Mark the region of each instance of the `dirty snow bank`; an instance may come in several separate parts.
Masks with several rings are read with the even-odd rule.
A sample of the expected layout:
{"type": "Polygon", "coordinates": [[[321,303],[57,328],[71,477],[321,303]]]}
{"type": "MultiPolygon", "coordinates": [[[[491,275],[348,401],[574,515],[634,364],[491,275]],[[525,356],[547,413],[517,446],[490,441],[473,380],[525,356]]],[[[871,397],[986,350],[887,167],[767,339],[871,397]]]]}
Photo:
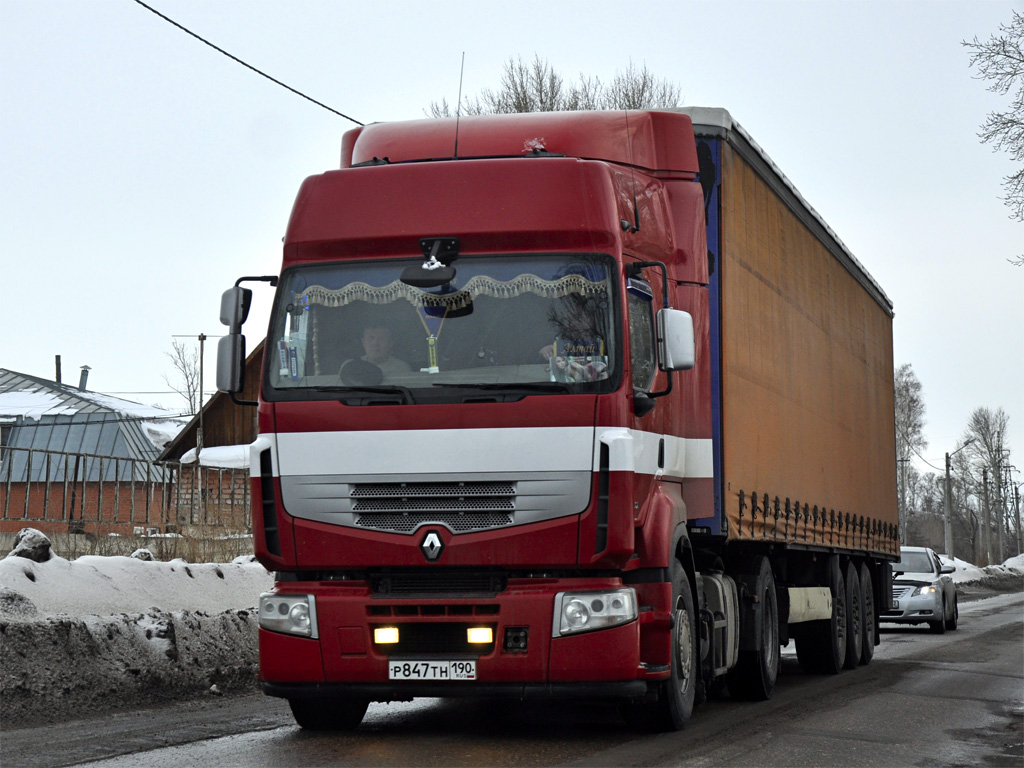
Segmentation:
{"type": "Polygon", "coordinates": [[[165,563],[122,557],[83,557],[73,561],[53,556],[42,564],[17,556],[0,560],[0,718],[6,727],[35,722],[52,722],[118,708],[132,708],[167,700],[254,686],[258,660],[256,607],[259,593],[272,587],[272,575],[250,557],[227,564],[190,564],[180,559],[165,563]]]}

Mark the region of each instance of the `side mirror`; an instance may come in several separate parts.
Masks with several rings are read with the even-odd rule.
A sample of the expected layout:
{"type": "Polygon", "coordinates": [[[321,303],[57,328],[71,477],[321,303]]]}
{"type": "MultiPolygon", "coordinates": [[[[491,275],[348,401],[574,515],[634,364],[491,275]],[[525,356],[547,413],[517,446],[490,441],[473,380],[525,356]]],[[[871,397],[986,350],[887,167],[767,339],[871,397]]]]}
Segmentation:
{"type": "Polygon", "coordinates": [[[218,390],[229,393],[236,394],[244,390],[245,337],[239,333],[232,333],[221,338],[218,343],[217,356],[217,368],[216,377],[218,390]]]}
{"type": "Polygon", "coordinates": [[[950,574],[955,573],[955,566],[948,564],[943,564],[940,570],[940,574],[950,574]]]}
{"type": "Polygon", "coordinates": [[[670,309],[660,309],[657,314],[659,349],[659,368],[664,371],[679,371],[692,369],[695,364],[695,340],[692,316],[686,311],[670,309]]]}
{"type": "Polygon", "coordinates": [[[231,333],[236,334],[240,332],[242,326],[247,318],[252,298],[252,290],[235,285],[223,293],[221,302],[220,319],[223,324],[229,327],[231,333]]]}

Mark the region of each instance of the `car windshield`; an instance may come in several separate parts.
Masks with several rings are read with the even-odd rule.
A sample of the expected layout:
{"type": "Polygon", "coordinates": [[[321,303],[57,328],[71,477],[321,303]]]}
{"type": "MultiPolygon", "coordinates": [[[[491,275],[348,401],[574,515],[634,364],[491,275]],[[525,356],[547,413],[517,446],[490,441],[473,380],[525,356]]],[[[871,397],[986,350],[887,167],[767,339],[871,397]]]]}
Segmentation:
{"type": "Polygon", "coordinates": [[[932,561],[926,552],[913,552],[903,551],[901,554],[901,560],[892,566],[893,572],[914,573],[929,573],[933,572],[932,561]]]}
{"type": "Polygon", "coordinates": [[[422,260],[364,261],[306,266],[285,271],[278,291],[268,346],[267,383],[278,398],[336,396],[347,401],[391,391],[403,394],[404,402],[437,402],[470,397],[469,390],[487,390],[491,398],[517,399],[533,393],[609,392],[618,379],[613,260],[600,254],[545,256],[461,257],[455,262],[456,279],[441,288],[417,288],[400,280],[404,268],[422,265],[422,260]]]}

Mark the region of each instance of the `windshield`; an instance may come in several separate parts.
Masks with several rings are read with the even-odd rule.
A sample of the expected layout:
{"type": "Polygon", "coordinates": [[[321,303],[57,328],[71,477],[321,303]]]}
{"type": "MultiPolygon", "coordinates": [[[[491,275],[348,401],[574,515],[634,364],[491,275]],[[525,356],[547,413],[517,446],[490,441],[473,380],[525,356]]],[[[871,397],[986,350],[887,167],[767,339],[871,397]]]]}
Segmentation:
{"type": "Polygon", "coordinates": [[[399,393],[403,402],[436,402],[469,397],[467,390],[488,390],[491,398],[517,399],[532,393],[608,392],[616,385],[618,364],[615,337],[614,261],[598,254],[549,256],[461,257],[455,262],[456,279],[441,288],[416,288],[399,280],[404,268],[421,265],[422,260],[335,263],[295,268],[281,276],[268,346],[268,382],[279,398],[310,397],[313,391],[354,402],[376,394],[399,393]]]}
{"type": "Polygon", "coordinates": [[[893,572],[914,573],[929,573],[933,572],[932,562],[927,552],[905,551],[901,553],[901,560],[897,563],[893,564],[892,568],[893,572]]]}

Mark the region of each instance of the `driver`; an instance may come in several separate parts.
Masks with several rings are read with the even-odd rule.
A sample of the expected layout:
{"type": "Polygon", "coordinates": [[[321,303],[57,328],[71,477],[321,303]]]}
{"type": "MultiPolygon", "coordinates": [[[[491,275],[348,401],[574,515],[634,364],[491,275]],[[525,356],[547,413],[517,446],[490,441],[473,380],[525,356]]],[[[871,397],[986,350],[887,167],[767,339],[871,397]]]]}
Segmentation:
{"type": "Polygon", "coordinates": [[[380,368],[385,378],[410,372],[411,368],[406,362],[391,355],[393,342],[391,330],[388,326],[378,324],[365,326],[362,337],[362,345],[365,354],[360,358],[380,368]]]}

